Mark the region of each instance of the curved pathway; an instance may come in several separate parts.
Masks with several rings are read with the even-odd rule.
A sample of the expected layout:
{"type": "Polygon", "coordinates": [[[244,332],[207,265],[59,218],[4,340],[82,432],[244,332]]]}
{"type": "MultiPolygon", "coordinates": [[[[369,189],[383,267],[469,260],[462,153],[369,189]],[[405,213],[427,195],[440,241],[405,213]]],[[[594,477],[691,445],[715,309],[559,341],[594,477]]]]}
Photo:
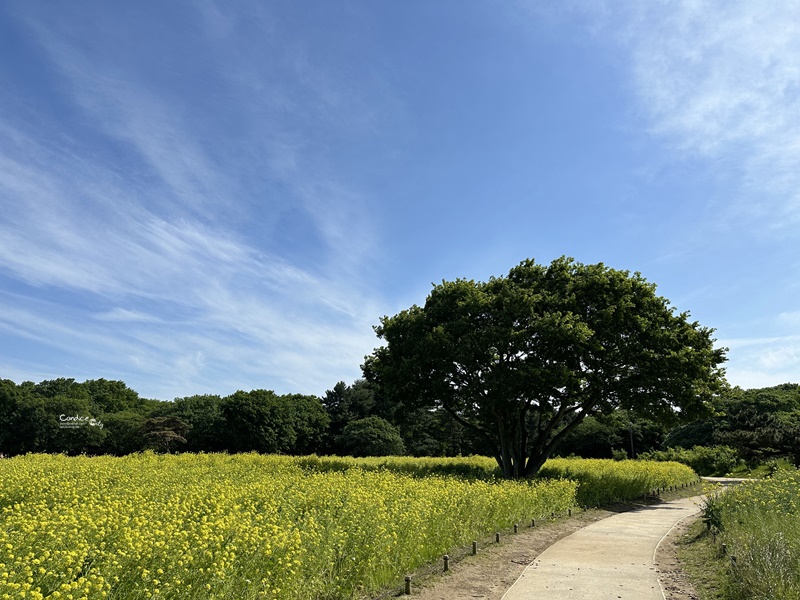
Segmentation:
{"type": "Polygon", "coordinates": [[[661,541],[678,522],[700,512],[701,496],[644,507],[614,515],[585,527],[550,546],[528,567],[504,596],[502,600],[664,600],[654,563],[655,551],[661,541]]]}

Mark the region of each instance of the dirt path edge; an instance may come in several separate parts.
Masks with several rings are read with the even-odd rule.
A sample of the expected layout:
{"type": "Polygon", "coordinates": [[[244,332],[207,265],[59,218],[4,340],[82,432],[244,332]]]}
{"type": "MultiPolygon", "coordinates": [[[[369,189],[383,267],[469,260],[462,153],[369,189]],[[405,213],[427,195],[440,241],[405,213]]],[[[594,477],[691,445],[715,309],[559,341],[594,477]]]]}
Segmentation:
{"type": "Polygon", "coordinates": [[[658,546],[654,555],[654,561],[662,591],[665,600],[698,600],[699,595],[689,579],[688,573],[678,555],[679,541],[687,532],[693,523],[703,516],[699,513],[679,521],[662,540],[658,546]]]}

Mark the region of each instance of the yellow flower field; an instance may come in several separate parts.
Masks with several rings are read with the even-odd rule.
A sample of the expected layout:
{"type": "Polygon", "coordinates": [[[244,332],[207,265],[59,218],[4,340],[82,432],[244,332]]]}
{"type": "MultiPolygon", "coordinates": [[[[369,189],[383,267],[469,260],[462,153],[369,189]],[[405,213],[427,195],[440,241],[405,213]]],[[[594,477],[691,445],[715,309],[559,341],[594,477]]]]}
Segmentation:
{"type": "Polygon", "coordinates": [[[599,506],[610,503],[634,500],[652,492],[682,485],[694,484],[699,481],[698,475],[688,466],[675,462],[639,461],[626,460],[616,461],[609,459],[568,459],[559,458],[548,460],[540,471],[540,476],[554,478],[565,478],[578,481],[580,485],[577,498],[580,505],[599,506]]]}
{"type": "Polygon", "coordinates": [[[725,543],[731,560],[728,571],[731,598],[754,600],[800,600],[800,470],[779,470],[772,478],[743,483],[718,496],[711,496],[707,502],[706,517],[720,529],[719,542],[725,543]]]}
{"type": "Polygon", "coordinates": [[[339,599],[363,597],[402,580],[403,574],[459,546],[520,521],[560,512],[574,505],[576,485],[573,481],[499,482],[431,475],[422,477],[380,469],[352,468],[326,471],[303,468],[296,458],[252,455],[156,455],[147,453],[120,458],[29,455],[0,461],[0,598],[231,598],[339,599]]]}

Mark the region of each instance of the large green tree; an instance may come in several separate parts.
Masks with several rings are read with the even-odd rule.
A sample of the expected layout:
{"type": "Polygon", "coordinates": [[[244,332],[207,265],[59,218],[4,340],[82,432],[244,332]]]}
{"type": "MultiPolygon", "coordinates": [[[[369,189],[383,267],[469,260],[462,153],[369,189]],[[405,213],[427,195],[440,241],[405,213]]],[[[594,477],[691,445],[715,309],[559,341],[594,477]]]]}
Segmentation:
{"type": "Polygon", "coordinates": [[[404,455],[406,450],[399,432],[393,425],[381,417],[370,416],[365,418],[352,421],[345,426],[339,441],[340,447],[344,454],[356,457],[375,456],[404,455]]]}
{"type": "Polygon", "coordinates": [[[222,400],[221,413],[224,420],[226,432],[224,437],[227,449],[231,452],[244,452],[255,451],[263,453],[306,454],[317,450],[322,442],[329,425],[329,418],[319,398],[297,394],[277,395],[273,390],[253,390],[249,392],[238,391],[222,400]]]}
{"type": "Polygon", "coordinates": [[[712,397],[724,386],[725,349],[715,348],[711,330],[689,320],[689,313],[678,313],[640,274],[611,269],[601,264],[585,265],[563,257],[544,267],[528,259],[512,269],[507,276],[480,282],[462,279],[435,284],[423,307],[414,306],[394,316],[383,318],[375,331],[386,343],[365,360],[365,376],[380,385],[383,392],[410,409],[423,406],[444,409],[489,447],[506,478],[534,476],[558,443],[590,415],[609,412],[620,407],[666,420],[703,415],[712,397]]]}

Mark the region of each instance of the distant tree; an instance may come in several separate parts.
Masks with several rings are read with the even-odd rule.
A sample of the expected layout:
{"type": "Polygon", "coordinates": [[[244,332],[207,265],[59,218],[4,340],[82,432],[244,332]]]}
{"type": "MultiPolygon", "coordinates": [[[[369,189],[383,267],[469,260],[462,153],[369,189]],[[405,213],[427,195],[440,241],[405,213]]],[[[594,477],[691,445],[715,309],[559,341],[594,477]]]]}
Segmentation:
{"type": "Polygon", "coordinates": [[[711,446],[715,444],[714,437],[715,426],[713,420],[709,418],[679,425],[670,430],[664,441],[664,447],[669,448],[679,447],[686,448],[691,448],[695,446],[711,446]]]}
{"type": "Polygon", "coordinates": [[[0,380],[0,454],[13,454],[17,443],[15,432],[15,428],[17,425],[15,417],[17,413],[20,400],[22,395],[15,382],[6,379],[0,380]]]}
{"type": "Polygon", "coordinates": [[[72,455],[82,453],[98,453],[106,434],[93,413],[90,399],[73,380],[61,379],[35,384],[26,381],[18,386],[6,380],[0,388],[0,402],[4,406],[1,419],[0,452],[13,455],[31,452],[66,453],[72,455]]]}
{"type": "Polygon", "coordinates": [[[463,434],[463,429],[445,410],[424,408],[406,409],[396,402],[390,394],[385,394],[377,381],[359,379],[349,386],[340,381],[332,389],[327,391],[322,401],[330,418],[330,424],[327,440],[323,445],[323,452],[345,455],[348,451],[339,444],[344,429],[349,423],[371,416],[377,416],[392,424],[399,431],[407,453],[416,456],[450,456],[479,453],[484,449],[463,434]]]}
{"type": "Polygon", "coordinates": [[[631,435],[633,439],[633,451],[636,455],[661,448],[666,432],[664,426],[654,420],[635,417],[623,408],[610,413],[587,417],[584,421],[560,442],[554,452],[562,456],[574,454],[586,458],[611,458],[615,452],[623,451],[627,457],[631,457],[631,435]]]}
{"type": "Polygon", "coordinates": [[[302,455],[320,452],[325,442],[330,422],[330,418],[324,408],[320,398],[312,395],[290,394],[279,397],[285,410],[290,414],[290,424],[291,430],[285,433],[287,444],[283,446],[283,451],[295,455],[302,455]]]}
{"type": "Polygon", "coordinates": [[[362,379],[355,381],[351,386],[340,381],[322,397],[322,404],[329,418],[328,430],[322,445],[324,452],[329,453],[340,454],[344,452],[337,442],[348,424],[374,414],[375,404],[375,390],[373,385],[362,379]]]}
{"type": "Polygon", "coordinates": [[[35,385],[34,390],[34,394],[39,397],[46,398],[54,398],[58,397],[90,400],[88,391],[83,385],[70,378],[59,378],[52,380],[45,380],[35,385]]]}
{"type": "MultiPolygon", "coordinates": [[[[69,377],[38,382],[24,382],[18,385],[9,380],[0,380],[0,454],[14,455],[28,452],[101,453],[123,455],[149,447],[164,451],[186,450],[212,452],[228,450],[234,452],[249,451],[290,453],[294,454],[318,452],[322,449],[330,420],[319,398],[310,395],[292,394],[280,396],[269,390],[241,391],[223,399],[215,395],[198,395],[167,402],[142,398],[122,381],[99,379],[79,383],[69,377]]],[[[358,386],[347,397],[355,404],[370,401],[358,386]]]]}
{"type": "Polygon", "coordinates": [[[688,313],[676,314],[666,299],[655,295],[655,286],[636,274],[561,258],[546,267],[527,260],[511,270],[507,277],[493,278],[484,284],[461,279],[436,285],[422,308],[416,305],[392,317],[384,317],[375,331],[387,344],[375,350],[365,363],[365,375],[407,410],[421,407],[442,408],[490,448],[505,478],[533,476],[560,442],[587,417],[622,407],[668,422],[705,414],[713,397],[723,386],[724,349],[714,349],[713,331],[689,320],[688,313]]]}
{"type": "Polygon", "coordinates": [[[774,387],[746,390],[735,388],[718,402],[718,412],[715,421],[714,441],[718,444],[734,447],[744,459],[752,463],[775,457],[786,456],[791,457],[800,467],[800,385],[792,384],[786,384],[774,387]]]}
{"type": "Polygon", "coordinates": [[[413,456],[447,456],[447,449],[448,433],[445,428],[440,412],[423,409],[417,409],[405,414],[397,425],[399,432],[407,453],[413,456]]]}
{"type": "Polygon", "coordinates": [[[99,450],[101,453],[121,456],[144,450],[149,440],[145,436],[145,426],[146,417],[134,411],[111,412],[102,416],[103,426],[106,436],[99,450]]]}
{"type": "Polygon", "coordinates": [[[295,454],[316,451],[327,430],[329,420],[320,400],[314,396],[292,395],[279,396],[270,390],[254,390],[250,392],[238,391],[224,399],[221,410],[225,422],[227,446],[231,452],[257,451],[263,453],[276,453],[295,454]]]}
{"type": "Polygon", "coordinates": [[[186,435],[187,442],[184,449],[191,452],[219,452],[227,449],[225,436],[226,422],[222,410],[223,399],[217,395],[196,395],[176,399],[170,403],[164,403],[159,410],[159,414],[175,416],[193,425],[186,435]]]}
{"type": "Polygon", "coordinates": [[[346,425],[339,439],[339,445],[342,449],[344,454],[357,457],[399,455],[405,454],[405,447],[397,429],[384,419],[376,416],[372,416],[353,421],[346,425]]]}
{"type": "Polygon", "coordinates": [[[6,450],[12,455],[33,452],[47,452],[49,439],[58,425],[54,415],[46,409],[44,399],[23,392],[16,406],[9,419],[10,426],[8,432],[6,450]]]}
{"type": "Polygon", "coordinates": [[[713,415],[676,428],[670,431],[665,441],[665,446],[688,448],[717,445],[730,446],[745,460],[752,465],[772,458],[789,457],[800,467],[800,384],[789,383],[765,388],[743,389],[737,387],[725,389],[713,403],[714,410],[713,415]]]}
{"type": "Polygon", "coordinates": [[[144,432],[144,436],[147,441],[149,446],[157,450],[168,453],[177,444],[185,444],[186,440],[185,436],[191,425],[178,417],[170,416],[165,417],[153,417],[146,420],[143,426],[144,432]]]}
{"type": "Polygon", "coordinates": [[[340,381],[335,384],[331,390],[327,390],[322,399],[323,406],[329,415],[332,427],[337,426],[341,424],[341,428],[351,419],[347,418],[350,413],[346,398],[348,386],[344,381],[340,381]]]}
{"type": "Polygon", "coordinates": [[[561,441],[556,447],[554,452],[562,456],[569,455],[574,455],[586,458],[611,458],[613,450],[622,448],[625,444],[625,439],[615,427],[611,427],[598,417],[590,416],[585,418],[583,422],[565,437],[561,441]]]}
{"type": "Polygon", "coordinates": [[[740,464],[740,459],[736,450],[730,447],[717,445],[718,446],[695,446],[690,449],[679,447],[669,448],[662,450],[643,453],[639,456],[643,460],[670,461],[680,462],[689,466],[701,476],[724,476],[736,468],[740,464]]]}
{"type": "Polygon", "coordinates": [[[277,407],[277,396],[272,390],[254,390],[250,392],[238,391],[223,400],[222,411],[226,426],[226,445],[230,452],[245,452],[276,453],[280,451],[281,443],[281,434],[288,425],[277,407]]]}
{"type": "Polygon", "coordinates": [[[123,381],[100,379],[88,380],[79,385],[83,388],[97,411],[102,414],[129,411],[140,412],[146,401],[140,398],[137,392],[129,388],[123,381]]]}
{"type": "Polygon", "coordinates": [[[40,398],[36,397],[33,392],[34,386],[33,382],[25,382],[19,386],[9,380],[3,380],[0,384],[0,452],[7,455],[14,455],[29,452],[43,451],[46,435],[48,416],[40,398]]]}
{"type": "Polygon", "coordinates": [[[65,453],[70,455],[99,453],[107,433],[101,418],[93,410],[92,404],[88,398],[72,398],[57,396],[52,398],[45,398],[41,399],[46,416],[43,424],[46,428],[43,437],[44,446],[40,451],[52,453],[65,453]]]}
{"type": "Polygon", "coordinates": [[[364,418],[373,414],[375,403],[373,386],[362,379],[355,382],[349,386],[342,381],[338,382],[332,389],[327,391],[322,399],[322,403],[329,417],[330,434],[334,438],[341,434],[345,426],[352,421],[364,418]]]}

